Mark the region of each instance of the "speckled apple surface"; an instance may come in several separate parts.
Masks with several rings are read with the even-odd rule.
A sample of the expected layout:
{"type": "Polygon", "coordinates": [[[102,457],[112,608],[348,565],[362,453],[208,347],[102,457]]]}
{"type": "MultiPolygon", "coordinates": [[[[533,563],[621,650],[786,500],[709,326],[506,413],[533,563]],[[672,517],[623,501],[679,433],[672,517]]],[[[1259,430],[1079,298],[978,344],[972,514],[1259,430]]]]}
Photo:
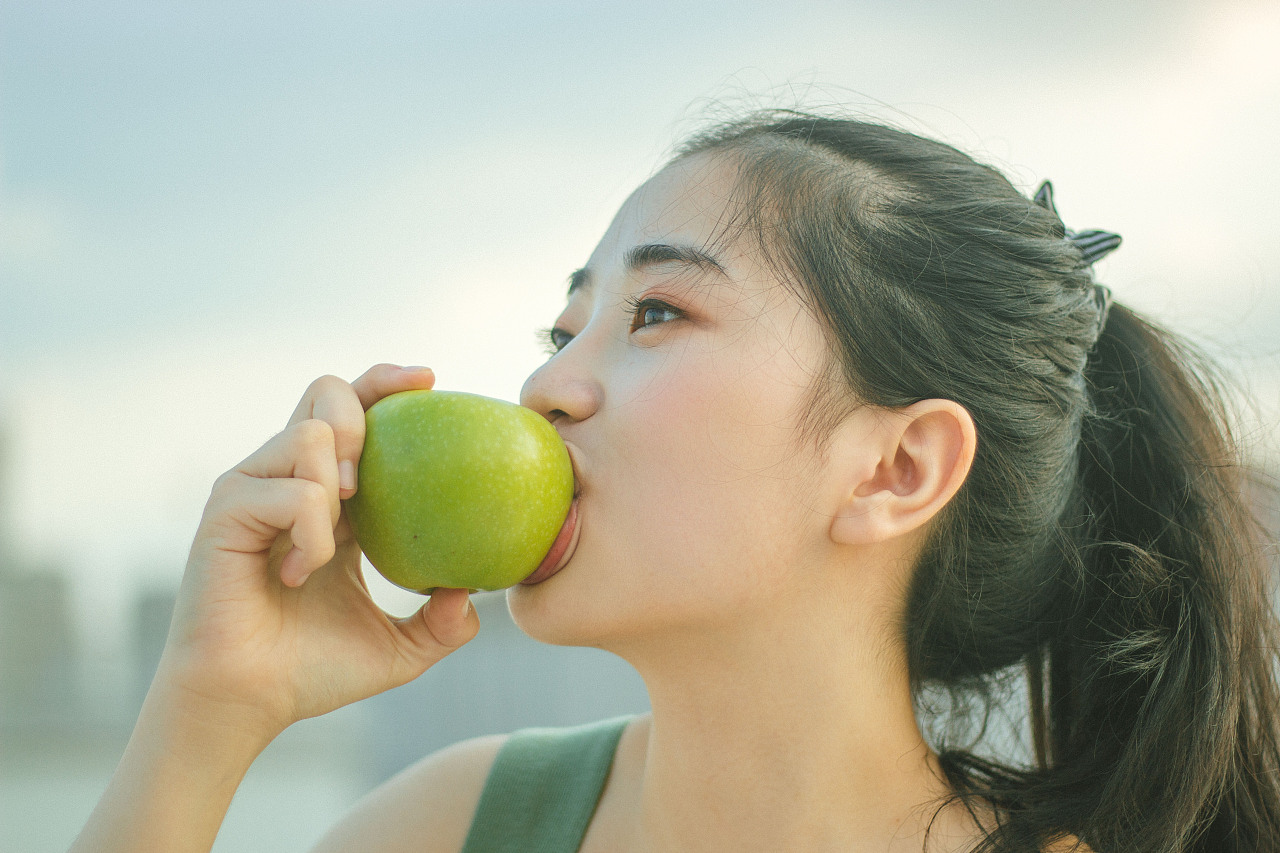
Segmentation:
{"type": "Polygon", "coordinates": [[[547,554],[565,520],[573,498],[574,480],[569,455],[555,428],[535,411],[509,402],[463,392],[415,390],[398,393],[379,401],[366,412],[366,439],[359,466],[357,493],[344,503],[357,541],[371,564],[393,584],[419,592],[441,587],[493,590],[514,585],[532,573],[547,554]]]}

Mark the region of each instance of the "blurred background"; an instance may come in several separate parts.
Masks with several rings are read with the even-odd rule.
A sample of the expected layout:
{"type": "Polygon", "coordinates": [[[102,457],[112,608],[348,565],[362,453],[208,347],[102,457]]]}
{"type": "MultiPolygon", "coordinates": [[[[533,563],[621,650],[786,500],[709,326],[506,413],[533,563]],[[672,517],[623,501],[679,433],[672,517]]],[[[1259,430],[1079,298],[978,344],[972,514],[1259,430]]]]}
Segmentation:
{"type": "MultiPolygon", "coordinates": [[[[187,2],[76,3],[0,0],[0,851],[62,851],[87,817],[119,757],[159,653],[188,547],[213,481],[283,427],[307,384],[327,372],[351,380],[377,361],[432,365],[440,387],[516,400],[524,378],[544,360],[533,333],[559,313],[568,272],[582,265],[618,206],[681,137],[713,116],[764,105],[840,107],[944,139],[1003,169],[1024,190],[1052,177],[1067,226],[1117,230],[1126,243],[1097,269],[1119,299],[1185,331],[1220,358],[1245,394],[1239,422],[1253,465],[1275,472],[1280,418],[1280,174],[1275,141],[1280,132],[1280,6],[1272,2],[1181,0],[758,2],[187,2]]],[[[287,731],[254,768],[234,804],[216,850],[304,851],[353,800],[417,757],[464,736],[530,725],[573,723],[646,708],[643,686],[626,666],[599,650],[542,648],[510,625],[502,594],[479,595],[481,638],[411,685],[287,731]]],[[[408,614],[419,601],[371,578],[387,609],[408,614]]]]}

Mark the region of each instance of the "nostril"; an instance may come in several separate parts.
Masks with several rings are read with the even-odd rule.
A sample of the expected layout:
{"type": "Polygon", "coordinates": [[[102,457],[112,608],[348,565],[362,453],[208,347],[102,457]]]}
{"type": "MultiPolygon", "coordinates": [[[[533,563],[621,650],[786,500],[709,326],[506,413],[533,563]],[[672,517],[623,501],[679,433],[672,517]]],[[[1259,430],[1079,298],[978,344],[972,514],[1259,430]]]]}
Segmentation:
{"type": "Polygon", "coordinates": [[[547,416],[549,420],[553,421],[561,417],[567,417],[567,413],[558,409],[554,409],[549,412],[547,416]]]}

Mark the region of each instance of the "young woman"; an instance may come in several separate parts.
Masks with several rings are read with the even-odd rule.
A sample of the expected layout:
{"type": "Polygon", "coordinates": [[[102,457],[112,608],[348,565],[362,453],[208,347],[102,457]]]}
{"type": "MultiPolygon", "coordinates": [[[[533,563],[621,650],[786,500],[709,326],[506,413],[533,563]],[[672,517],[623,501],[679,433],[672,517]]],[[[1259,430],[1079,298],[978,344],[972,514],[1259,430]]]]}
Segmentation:
{"type": "MultiPolygon", "coordinates": [[[[319,845],[322,851],[1062,851],[1280,851],[1280,760],[1275,627],[1262,548],[1218,394],[1190,350],[1095,284],[1089,264],[1118,237],[1065,230],[1047,189],[1028,200],[998,173],[943,144],[872,124],[782,112],[750,116],[697,137],[625,203],[584,268],[572,275],[567,307],[547,335],[555,354],[527,380],[520,400],[553,423],[569,446],[581,494],[574,547],[554,576],[510,590],[509,607],[522,630],[547,643],[601,646],[633,663],[649,687],[652,714],[570,730],[478,738],[430,756],[368,797],[319,845]],[[1005,764],[924,738],[924,695],[980,698],[1013,671],[1025,673],[1034,750],[1032,765],[1005,764]]],[[[379,365],[350,384],[328,376],[310,386],[287,429],[215,483],[190,555],[165,655],[121,765],[75,850],[208,850],[239,780],[260,751],[289,724],[406,682],[473,636],[479,626],[463,590],[441,590],[413,617],[391,621],[368,598],[340,500],[354,493],[366,409],[386,394],[433,385],[430,370],[379,365]]]]}

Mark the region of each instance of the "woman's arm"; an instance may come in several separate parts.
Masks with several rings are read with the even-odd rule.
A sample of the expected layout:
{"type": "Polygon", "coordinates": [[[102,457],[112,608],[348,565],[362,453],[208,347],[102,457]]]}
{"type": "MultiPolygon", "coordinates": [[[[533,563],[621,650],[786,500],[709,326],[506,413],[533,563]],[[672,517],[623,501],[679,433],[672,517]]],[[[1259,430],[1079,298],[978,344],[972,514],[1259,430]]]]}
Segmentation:
{"type": "Polygon", "coordinates": [[[313,382],[286,429],[216,482],[193,542],[162,658],[130,742],[108,788],[71,851],[77,853],[209,851],[236,788],[259,753],[290,724],[406,683],[474,636],[479,625],[465,590],[438,590],[418,612],[401,620],[389,617],[371,599],[361,576],[360,553],[339,500],[356,492],[353,478],[364,440],[364,410],[389,394],[433,385],[431,372],[380,365],[350,384],[331,376],[313,382]]]}
{"type": "Polygon", "coordinates": [[[134,731],[110,783],[72,849],[73,853],[109,853],[113,851],[181,853],[210,850],[234,793],[251,764],[270,741],[259,722],[230,709],[216,709],[207,702],[158,685],[149,692],[134,731]]]}

